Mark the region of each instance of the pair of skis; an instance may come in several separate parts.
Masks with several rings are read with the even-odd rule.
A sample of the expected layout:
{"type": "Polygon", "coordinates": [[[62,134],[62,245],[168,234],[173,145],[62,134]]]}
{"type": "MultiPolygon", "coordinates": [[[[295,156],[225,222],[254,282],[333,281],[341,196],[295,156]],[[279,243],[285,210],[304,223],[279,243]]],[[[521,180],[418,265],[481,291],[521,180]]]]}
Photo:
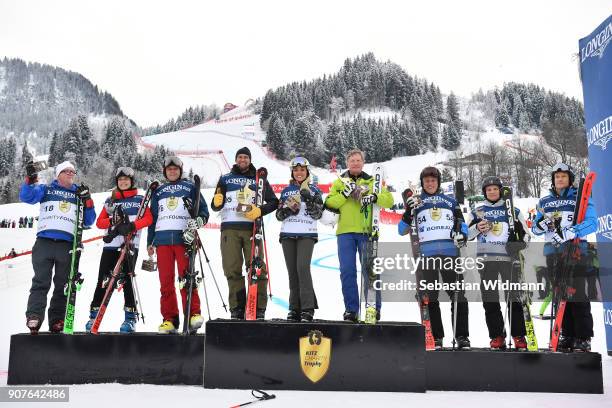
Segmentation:
{"type": "MultiPolygon", "coordinates": [[[[260,248],[265,247],[265,236],[262,217],[258,217],[253,223],[253,230],[251,240],[251,256],[248,269],[249,283],[247,295],[245,320],[257,320],[257,315],[258,283],[261,277],[263,268],[265,264],[268,260],[266,251],[260,254],[260,248]]],[[[259,209],[263,206],[263,191],[267,175],[267,171],[264,167],[257,169],[255,183],[256,187],[255,204],[259,209]]]]}
{"type": "MultiPolygon", "coordinates": [[[[189,260],[188,267],[181,282],[181,285],[186,288],[187,294],[186,305],[183,311],[183,320],[182,335],[188,335],[192,333],[190,329],[190,316],[193,292],[197,288],[199,281],[197,276],[198,272],[195,268],[196,255],[197,255],[199,247],[199,239],[194,239],[192,243],[186,246],[186,248],[189,260]]],[[[195,186],[195,201],[189,205],[186,203],[191,216],[194,219],[198,217],[200,205],[200,195],[201,181],[199,175],[194,175],[193,179],[195,186]]]]}
{"type": "MultiPolygon", "coordinates": [[[[371,224],[371,230],[367,246],[366,254],[363,255],[365,259],[362,265],[363,289],[365,301],[365,315],[364,324],[375,324],[377,321],[377,315],[376,300],[377,292],[374,288],[373,285],[377,278],[373,271],[373,265],[375,260],[378,256],[378,245],[380,233],[380,206],[374,202],[371,206],[372,215],[371,224]]],[[[373,180],[372,194],[379,196],[382,191],[383,175],[383,167],[379,164],[375,164],[373,168],[373,180]]],[[[367,207],[364,212],[367,219],[367,207]]]]}
{"type": "MultiPolygon", "coordinates": [[[[535,334],[534,326],[530,308],[531,302],[530,295],[522,290],[518,297],[522,310],[526,334],[527,349],[530,351],[537,351],[538,347],[537,338],[535,334]]],[[[513,200],[513,193],[510,187],[504,186],[501,190],[501,196],[504,201],[505,210],[508,220],[509,236],[512,237],[514,242],[519,242],[519,238],[515,226],[516,218],[513,200]]],[[[521,256],[520,254],[512,258],[511,275],[510,279],[512,283],[515,276],[523,281],[523,270],[521,256]]],[[[514,297],[510,289],[506,303],[510,330],[510,339],[512,338],[511,334],[512,320],[512,309],[511,304],[514,297]]],[[[511,340],[508,346],[512,346],[511,340]]]]}
{"type": "MultiPolygon", "coordinates": [[[[91,334],[98,334],[101,323],[103,319],[113,293],[120,280],[122,279],[121,274],[123,268],[123,264],[127,259],[133,255],[132,248],[132,238],[135,232],[130,232],[124,239],[124,243],[122,247],[120,255],[112,271],[109,279],[106,283],[106,290],[98,312],[91,328],[91,334]]],[[[155,190],[159,185],[159,181],[153,181],[149,186],[140,204],[136,218],[137,220],[143,217],[148,206],[152,195],[155,190]]],[[[134,273],[133,268],[130,264],[130,276],[124,278],[131,278],[133,283],[134,273]]],[[[134,284],[134,288],[137,293],[136,288],[134,284]]],[[[142,316],[142,307],[140,314],[142,316]]],[[[137,305],[140,306],[139,300],[137,305]]]]}
{"type": "MultiPolygon", "coordinates": [[[[426,292],[419,290],[420,272],[418,268],[415,275],[416,276],[417,290],[417,300],[419,304],[419,309],[421,318],[421,322],[425,330],[425,346],[426,350],[435,350],[435,341],[432,330],[429,312],[429,297],[426,292]]],[[[420,257],[420,248],[415,213],[415,208],[411,208],[410,240],[412,253],[412,258],[415,260],[420,257]]],[[[414,192],[409,188],[402,193],[402,197],[404,205],[408,199],[414,195],[414,192]]]]}
{"type": "Polygon", "coordinates": [[[82,240],[84,217],[84,202],[77,195],[76,200],[76,219],[74,229],[72,250],[71,251],[71,262],[70,273],[66,284],[64,288],[64,292],[67,297],[67,301],[64,322],[63,334],[74,334],[74,322],[76,299],[76,294],[84,281],[79,270],[80,253],[82,250],[82,240]]]}
{"type": "MultiPolygon", "coordinates": [[[[564,315],[567,303],[572,298],[576,291],[572,284],[572,269],[579,261],[581,256],[580,249],[580,238],[577,237],[563,245],[565,245],[562,255],[563,264],[561,269],[559,279],[553,289],[554,296],[558,298],[553,304],[557,304],[555,317],[550,336],[550,343],[549,347],[551,351],[556,352],[558,348],[559,339],[561,334],[564,315]]],[[[576,198],[576,202],[572,224],[574,226],[584,221],[593,184],[596,178],[596,172],[589,172],[586,177],[581,178],[576,198]]],[[[559,271],[551,271],[551,277],[554,272],[559,272],[559,271]]]]}

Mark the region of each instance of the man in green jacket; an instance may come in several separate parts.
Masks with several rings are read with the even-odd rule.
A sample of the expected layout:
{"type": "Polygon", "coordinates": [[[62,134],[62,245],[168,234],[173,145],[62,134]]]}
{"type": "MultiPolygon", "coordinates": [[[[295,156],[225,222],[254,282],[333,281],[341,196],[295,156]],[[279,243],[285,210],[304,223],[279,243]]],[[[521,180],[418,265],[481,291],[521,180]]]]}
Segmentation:
{"type": "MultiPolygon", "coordinates": [[[[332,185],[328,196],[325,202],[326,207],[339,211],[339,219],[336,232],[340,267],[340,275],[345,308],[345,312],[343,317],[345,321],[357,322],[359,317],[359,295],[357,281],[357,274],[356,255],[358,250],[361,260],[365,256],[372,225],[372,211],[363,211],[369,206],[376,204],[383,208],[390,208],[393,204],[393,197],[385,186],[379,196],[373,193],[374,178],[363,171],[365,160],[364,153],[360,150],[355,149],[348,152],[347,157],[348,170],[341,175],[332,185]]],[[[378,295],[376,305],[378,321],[380,314],[380,298],[378,295]]]]}

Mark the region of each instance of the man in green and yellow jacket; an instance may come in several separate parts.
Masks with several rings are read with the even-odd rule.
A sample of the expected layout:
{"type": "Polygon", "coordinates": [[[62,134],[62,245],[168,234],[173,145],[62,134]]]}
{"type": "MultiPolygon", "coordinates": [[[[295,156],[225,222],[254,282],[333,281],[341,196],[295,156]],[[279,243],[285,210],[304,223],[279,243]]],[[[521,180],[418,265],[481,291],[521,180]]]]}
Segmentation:
{"type": "MultiPolygon", "coordinates": [[[[355,149],[348,152],[347,157],[348,170],[341,175],[332,185],[328,196],[325,202],[326,207],[339,212],[339,219],[336,232],[340,267],[340,276],[345,307],[344,320],[354,322],[358,321],[359,301],[357,278],[356,254],[359,252],[361,260],[366,254],[367,243],[371,234],[372,220],[371,206],[376,204],[383,208],[390,208],[393,204],[393,197],[384,185],[379,195],[373,193],[374,178],[363,171],[365,161],[364,152],[355,149]]],[[[380,298],[378,295],[376,301],[377,316],[380,317],[380,298]]]]}

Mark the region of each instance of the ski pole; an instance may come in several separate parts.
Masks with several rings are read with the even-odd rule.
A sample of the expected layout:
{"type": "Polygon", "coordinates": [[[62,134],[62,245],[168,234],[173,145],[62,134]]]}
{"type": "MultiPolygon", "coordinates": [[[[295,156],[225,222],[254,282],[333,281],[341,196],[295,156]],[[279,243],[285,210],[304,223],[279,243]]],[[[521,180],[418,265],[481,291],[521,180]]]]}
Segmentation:
{"type": "Polygon", "coordinates": [[[200,267],[200,272],[202,277],[202,281],[204,293],[206,304],[209,320],[213,319],[212,318],[210,312],[209,301],[208,296],[205,279],[203,268],[203,266],[200,252],[198,251],[197,253],[199,261],[200,267]]]}
{"type": "Polygon", "coordinates": [[[133,253],[128,259],[128,266],[130,269],[130,278],[132,285],[133,291],[133,295],[137,310],[140,309],[139,315],[141,318],[144,325],[145,323],[145,318],[140,296],[136,278],[135,269],[135,265],[136,261],[133,256],[133,253]]]}
{"type": "Polygon", "coordinates": [[[276,398],[275,394],[269,394],[261,390],[257,390],[255,389],[250,392],[255,399],[255,400],[250,401],[240,404],[231,406],[230,408],[235,408],[240,407],[259,402],[262,402],[268,400],[274,399],[276,398]]]}
{"type": "MultiPolygon", "coordinates": [[[[213,281],[215,285],[220,298],[222,302],[223,307],[226,313],[227,313],[227,306],[224,300],[222,295],[218,284],[214,273],[210,264],[210,261],[200,238],[198,233],[197,237],[199,246],[199,247],[204,255],[207,265],[213,279],[213,281]]],[[[200,260],[201,262],[201,258],[200,256],[200,260]]]]}
{"type": "Polygon", "coordinates": [[[458,275],[455,271],[455,287],[454,291],[453,310],[453,340],[452,347],[454,351],[456,347],[456,337],[457,339],[456,330],[458,310],[458,293],[457,289],[458,283],[458,275]]]}

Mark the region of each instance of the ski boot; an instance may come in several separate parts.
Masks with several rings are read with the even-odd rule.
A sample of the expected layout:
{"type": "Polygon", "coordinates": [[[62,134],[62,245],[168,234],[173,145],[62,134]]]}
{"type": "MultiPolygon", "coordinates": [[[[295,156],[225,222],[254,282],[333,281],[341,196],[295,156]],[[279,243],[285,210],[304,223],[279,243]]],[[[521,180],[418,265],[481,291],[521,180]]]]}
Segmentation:
{"type": "Polygon", "coordinates": [[[575,340],[573,337],[562,335],[560,335],[557,346],[557,351],[562,352],[572,352],[574,345],[575,340]]]}
{"type": "Polygon", "coordinates": [[[574,352],[590,352],[591,350],[591,339],[589,338],[576,338],[573,345],[574,352]]]}
{"type": "Polygon", "coordinates": [[[504,350],[506,349],[505,338],[502,336],[497,336],[490,340],[490,346],[491,350],[504,350]]]}
{"type": "Polygon", "coordinates": [[[124,310],[125,315],[124,320],[120,327],[120,333],[131,333],[135,332],[135,329],[138,317],[138,314],[134,308],[129,307],[125,307],[124,310]]]}
{"type": "Polygon", "coordinates": [[[306,309],[308,310],[303,310],[301,313],[301,322],[312,322],[312,321],[314,317],[314,310],[312,309],[306,309]]]}
{"type": "Polygon", "coordinates": [[[192,334],[198,332],[196,331],[203,326],[204,320],[201,314],[194,314],[190,317],[189,324],[189,329],[192,334]]]}
{"type": "Polygon", "coordinates": [[[465,336],[458,336],[456,339],[456,346],[458,350],[470,350],[471,346],[469,338],[465,336]]]}
{"type": "Polygon", "coordinates": [[[265,315],[266,309],[262,309],[258,308],[256,311],[256,320],[265,320],[265,315]]]}
{"type": "Polygon", "coordinates": [[[345,311],[343,315],[343,320],[346,322],[354,323],[358,323],[358,317],[356,312],[346,311],[345,311]]]}
{"type": "Polygon", "coordinates": [[[30,331],[31,336],[32,335],[37,335],[42,324],[42,319],[39,317],[35,315],[31,315],[27,317],[26,321],[26,325],[30,331]]]}
{"type": "Polygon", "coordinates": [[[519,351],[526,351],[527,349],[527,344],[526,340],[524,336],[515,336],[514,338],[513,336],[514,345],[515,349],[519,351]]]}
{"type": "Polygon", "coordinates": [[[290,309],[288,314],[287,316],[287,320],[293,322],[299,322],[301,319],[301,314],[299,311],[293,310],[290,309]]]}
{"type": "Polygon", "coordinates": [[[235,308],[230,310],[231,318],[233,320],[244,320],[245,316],[245,312],[244,309],[240,308],[235,308]]]}
{"type": "Polygon", "coordinates": [[[177,332],[176,326],[175,326],[173,322],[169,320],[165,320],[159,327],[158,332],[160,334],[176,334],[177,332]]]}
{"type": "Polygon", "coordinates": [[[441,350],[443,347],[443,338],[435,338],[434,341],[434,346],[435,350],[441,350]]]}
{"type": "Polygon", "coordinates": [[[62,333],[64,328],[64,320],[62,319],[57,319],[53,321],[53,322],[50,326],[50,332],[55,334],[62,333]]]}
{"type": "Polygon", "coordinates": [[[94,322],[97,316],[99,308],[91,308],[88,323],[87,321],[85,329],[87,333],[90,333],[94,322]]]}

